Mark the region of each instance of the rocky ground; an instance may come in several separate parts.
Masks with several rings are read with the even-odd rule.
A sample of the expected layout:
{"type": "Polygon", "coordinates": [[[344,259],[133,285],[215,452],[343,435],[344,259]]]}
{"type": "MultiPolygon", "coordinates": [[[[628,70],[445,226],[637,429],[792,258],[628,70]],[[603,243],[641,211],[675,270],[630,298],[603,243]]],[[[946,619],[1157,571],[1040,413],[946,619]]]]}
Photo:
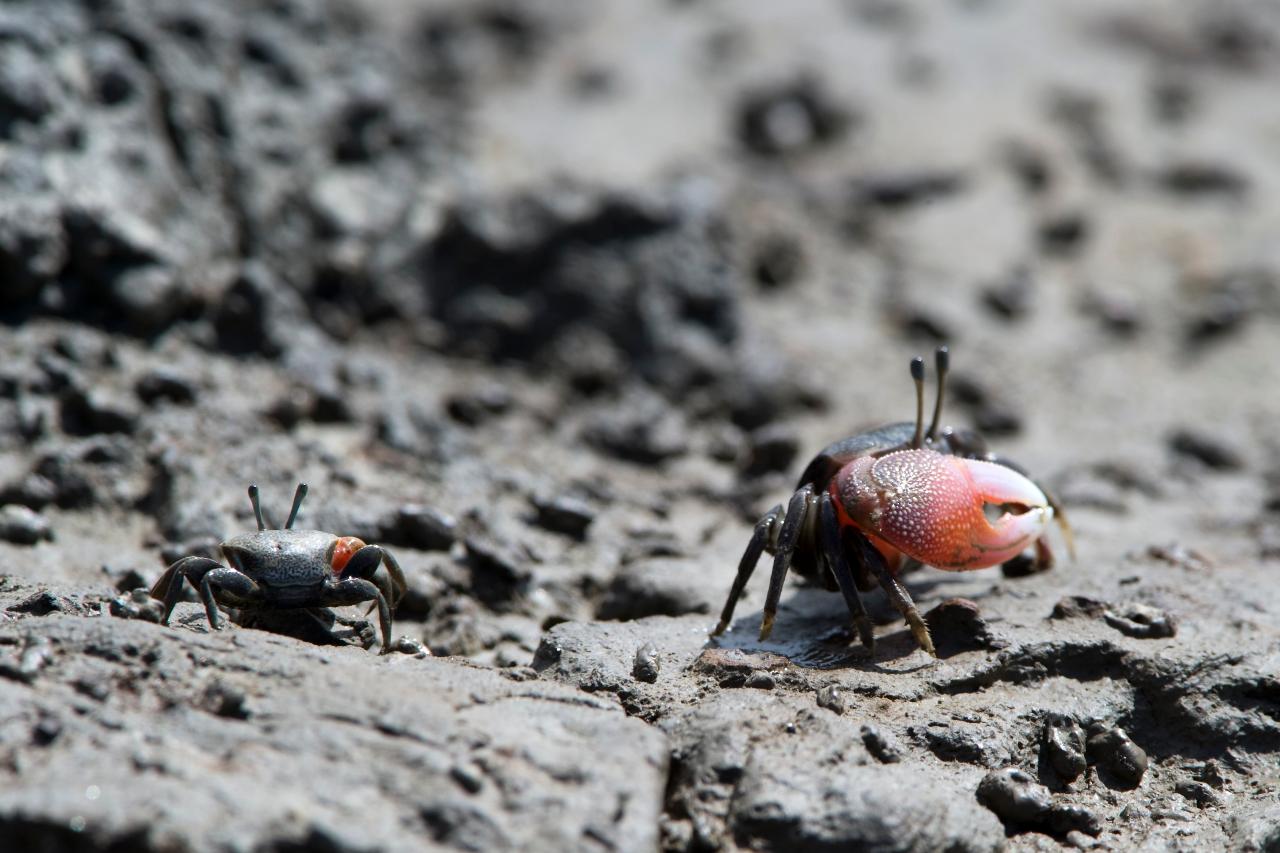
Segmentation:
{"type": "Polygon", "coordinates": [[[1280,7],[1254,3],[768,2],[490,2],[27,0],[0,6],[0,849],[36,851],[759,850],[1280,850],[1280,586],[1280,404],[1280,167],[1280,7]],[[807,458],[834,438],[913,414],[907,359],[945,341],[953,356],[949,422],[976,427],[1059,493],[1075,530],[1076,554],[1046,573],[917,571],[905,581],[933,627],[941,658],[926,657],[880,594],[868,597],[879,640],[873,657],[856,644],[838,595],[791,580],[770,642],[756,642],[766,580],[756,577],[723,638],[708,638],[758,514],[787,496],[807,458]],[[362,611],[248,615],[214,633],[192,594],[165,628],[144,592],[169,563],[254,527],[246,486],[258,482],[269,519],[282,519],[297,481],[311,484],[300,524],[381,543],[396,554],[409,582],[386,656],[362,611]]]}

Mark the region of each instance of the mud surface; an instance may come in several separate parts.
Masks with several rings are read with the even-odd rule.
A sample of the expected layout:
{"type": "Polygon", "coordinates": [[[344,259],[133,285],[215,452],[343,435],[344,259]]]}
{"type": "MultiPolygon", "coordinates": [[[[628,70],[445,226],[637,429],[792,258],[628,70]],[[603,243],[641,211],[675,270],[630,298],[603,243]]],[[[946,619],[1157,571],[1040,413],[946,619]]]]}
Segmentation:
{"type": "Polygon", "coordinates": [[[1280,13],[1259,3],[801,2],[234,2],[28,0],[0,7],[0,848],[31,851],[758,850],[1280,849],[1280,588],[1274,582],[1280,545],[1278,158],[1280,13]],[[882,595],[867,597],[879,644],[871,657],[856,642],[840,597],[792,578],[770,641],[757,643],[766,578],[756,576],[724,637],[708,640],[754,520],[788,495],[808,457],[833,439],[913,413],[907,359],[945,341],[953,353],[948,422],[976,427],[1058,493],[1075,529],[1076,555],[1039,574],[1014,565],[955,575],[924,568],[904,580],[935,631],[941,658],[926,657],[882,595]],[[164,628],[145,593],[169,563],[255,526],[245,486],[259,483],[268,519],[280,522],[297,481],[311,484],[299,523],[392,549],[408,577],[389,656],[360,608],[241,614],[219,633],[190,593],[164,628]]]}

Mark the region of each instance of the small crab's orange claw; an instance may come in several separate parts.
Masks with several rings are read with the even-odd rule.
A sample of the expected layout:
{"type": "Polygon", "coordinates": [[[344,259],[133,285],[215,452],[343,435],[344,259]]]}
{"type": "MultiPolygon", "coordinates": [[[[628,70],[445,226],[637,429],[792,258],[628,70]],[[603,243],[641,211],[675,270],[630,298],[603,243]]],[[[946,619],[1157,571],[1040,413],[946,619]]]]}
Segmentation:
{"type": "Polygon", "coordinates": [[[982,568],[1005,562],[1035,543],[1055,515],[1045,495],[1033,482],[1010,468],[993,463],[940,454],[930,450],[918,449],[893,452],[879,458],[863,457],[853,461],[836,483],[843,509],[860,528],[880,538],[916,561],[941,569],[959,571],[982,568]],[[1004,510],[993,524],[984,508],[990,503],[1004,510]]]}
{"type": "Polygon", "coordinates": [[[354,554],[366,545],[360,538],[352,536],[339,537],[335,542],[330,559],[330,567],[335,575],[340,575],[354,554]]]}

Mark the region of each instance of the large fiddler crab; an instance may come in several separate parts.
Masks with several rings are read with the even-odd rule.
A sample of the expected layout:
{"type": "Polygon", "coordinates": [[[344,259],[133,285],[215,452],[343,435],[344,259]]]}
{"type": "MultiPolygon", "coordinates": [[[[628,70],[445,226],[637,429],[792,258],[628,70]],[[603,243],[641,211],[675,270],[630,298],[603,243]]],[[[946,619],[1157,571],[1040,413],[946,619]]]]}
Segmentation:
{"type": "Polygon", "coordinates": [[[982,437],[970,430],[939,429],[949,358],[946,346],[936,350],[938,385],[932,422],[924,429],[924,364],[919,356],[910,362],[917,398],[916,421],[888,425],[830,444],[809,463],[785,509],[777,504],[757,522],[713,636],[721,634],[731,622],[735,606],[763,551],[773,555],[774,562],[759,635],[764,641],[771,632],[786,575],[790,568],[842,593],[863,646],[874,651],[874,633],[858,592],[880,586],[904,617],[921,649],[936,656],[929,630],[898,575],[912,564],[924,564],[951,571],[968,571],[1007,562],[1034,545],[1036,566],[1045,569],[1053,562],[1046,527],[1056,518],[1069,550],[1073,551],[1071,532],[1059,503],[1013,462],[988,450],[982,437]]]}
{"type": "Polygon", "coordinates": [[[292,529],[309,487],[299,484],[284,529],[268,529],[261,509],[257,485],[250,485],[248,491],[259,531],[227,539],[220,547],[230,567],[204,557],[188,556],[169,566],[150,591],[151,596],[164,601],[162,624],[168,624],[170,614],[181,596],[184,577],[198,591],[213,630],[222,628],[217,604],[243,610],[330,607],[371,602],[378,610],[383,641],[381,654],[391,651],[392,612],[407,588],[404,576],[392,553],[377,545],[367,544],[353,536],[340,537],[323,531],[292,529]],[[377,571],[385,563],[386,575],[377,571]]]}

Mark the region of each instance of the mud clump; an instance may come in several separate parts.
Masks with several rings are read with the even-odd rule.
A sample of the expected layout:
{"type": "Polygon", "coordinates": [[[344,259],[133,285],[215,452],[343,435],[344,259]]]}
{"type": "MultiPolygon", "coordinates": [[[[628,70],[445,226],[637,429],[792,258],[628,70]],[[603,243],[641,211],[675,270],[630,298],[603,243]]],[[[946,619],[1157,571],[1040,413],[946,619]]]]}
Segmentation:
{"type": "Polygon", "coordinates": [[[1103,730],[1091,735],[1087,742],[1088,754],[1091,760],[1107,770],[1123,785],[1136,786],[1140,783],[1148,768],[1148,758],[1146,752],[1133,742],[1124,730],[1118,727],[1103,730]]]}

